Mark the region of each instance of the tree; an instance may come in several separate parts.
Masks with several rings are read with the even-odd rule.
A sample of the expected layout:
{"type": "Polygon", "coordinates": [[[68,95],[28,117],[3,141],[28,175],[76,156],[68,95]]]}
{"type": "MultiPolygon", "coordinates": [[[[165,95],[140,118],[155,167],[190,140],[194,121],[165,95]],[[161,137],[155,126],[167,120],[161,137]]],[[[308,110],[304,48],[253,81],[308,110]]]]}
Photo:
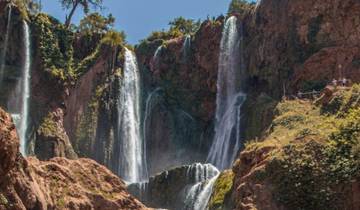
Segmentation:
{"type": "Polygon", "coordinates": [[[195,21],[192,19],[186,19],[183,17],[180,17],[176,18],[168,24],[172,27],[170,27],[170,31],[174,31],[177,30],[181,32],[183,34],[192,34],[196,32],[199,28],[201,23],[199,22],[201,21],[195,21]]]}
{"type": "Polygon", "coordinates": [[[70,11],[69,15],[66,16],[65,26],[68,28],[70,26],[71,22],[71,20],[76,10],[79,6],[82,7],[83,10],[86,15],[90,10],[90,6],[94,7],[95,8],[101,8],[103,0],[60,0],[61,3],[64,9],[70,9],[70,11]]]}
{"type": "Polygon", "coordinates": [[[245,12],[246,11],[251,10],[254,5],[254,3],[253,1],[239,0],[232,0],[229,7],[228,12],[229,14],[233,14],[236,13],[241,14],[245,12]]]}
{"type": "Polygon", "coordinates": [[[114,27],[115,18],[110,13],[107,18],[103,16],[98,13],[92,13],[84,17],[80,22],[79,27],[79,31],[84,34],[91,34],[95,33],[100,34],[105,33],[114,27]]]}

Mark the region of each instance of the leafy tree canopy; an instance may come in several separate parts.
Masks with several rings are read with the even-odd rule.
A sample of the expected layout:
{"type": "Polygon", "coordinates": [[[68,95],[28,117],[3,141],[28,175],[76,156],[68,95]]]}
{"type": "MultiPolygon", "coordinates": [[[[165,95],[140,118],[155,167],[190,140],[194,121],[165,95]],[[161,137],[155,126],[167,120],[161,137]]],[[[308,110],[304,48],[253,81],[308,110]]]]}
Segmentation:
{"type": "Polygon", "coordinates": [[[90,8],[92,7],[96,9],[102,7],[103,0],[59,0],[61,4],[64,9],[70,9],[70,13],[66,17],[65,25],[68,27],[70,26],[71,22],[71,20],[75,12],[78,7],[82,7],[84,13],[86,14],[90,12],[90,8]]]}
{"type": "Polygon", "coordinates": [[[183,17],[180,17],[176,18],[172,21],[169,23],[170,27],[170,31],[178,30],[179,31],[183,34],[192,34],[196,32],[199,28],[201,23],[200,20],[196,21],[192,19],[186,19],[183,17]]]}
{"type": "Polygon", "coordinates": [[[91,34],[95,33],[100,34],[104,33],[112,29],[114,25],[115,19],[112,15],[113,14],[110,14],[106,17],[103,16],[96,12],[87,15],[80,21],[79,28],[78,28],[81,33],[87,34],[91,34]]]}
{"type": "Polygon", "coordinates": [[[232,0],[229,7],[228,12],[228,14],[233,14],[235,13],[242,14],[250,9],[254,6],[254,2],[251,2],[251,3],[245,0],[232,0]]]}

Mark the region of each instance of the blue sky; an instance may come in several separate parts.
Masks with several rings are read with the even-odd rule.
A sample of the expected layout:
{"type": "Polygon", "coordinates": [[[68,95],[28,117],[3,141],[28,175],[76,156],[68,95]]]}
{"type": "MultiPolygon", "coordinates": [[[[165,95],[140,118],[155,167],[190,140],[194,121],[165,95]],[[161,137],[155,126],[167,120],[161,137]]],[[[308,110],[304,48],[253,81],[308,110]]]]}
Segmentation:
{"type": "MultiPolygon", "coordinates": [[[[225,14],[228,8],[228,6],[231,0],[104,0],[104,5],[106,8],[102,13],[106,14],[111,13],[116,17],[116,29],[125,31],[127,35],[127,39],[129,43],[134,44],[138,43],[138,41],[145,38],[153,31],[163,29],[168,27],[168,22],[175,18],[175,17],[182,16],[193,19],[206,19],[207,16],[217,16],[221,14],[225,14]]],[[[62,9],[58,0],[42,0],[43,7],[43,11],[50,14],[63,21],[65,16],[65,12],[62,9]]],[[[74,23],[78,23],[82,15],[79,9],[73,20],[74,23]]]]}

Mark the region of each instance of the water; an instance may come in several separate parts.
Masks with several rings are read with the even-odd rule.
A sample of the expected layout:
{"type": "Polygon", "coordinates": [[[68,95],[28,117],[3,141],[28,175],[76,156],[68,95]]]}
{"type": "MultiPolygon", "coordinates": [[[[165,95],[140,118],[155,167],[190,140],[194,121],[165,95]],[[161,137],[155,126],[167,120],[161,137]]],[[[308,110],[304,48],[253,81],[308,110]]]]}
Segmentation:
{"type": "Polygon", "coordinates": [[[23,43],[24,41],[24,56],[25,60],[24,61],[22,78],[21,103],[21,112],[20,116],[21,120],[14,120],[16,124],[17,129],[20,141],[20,151],[25,157],[26,155],[27,141],[26,136],[28,128],[29,109],[30,89],[30,84],[31,76],[30,72],[31,62],[31,58],[30,31],[28,25],[26,21],[24,21],[23,24],[24,38],[23,43]]]}
{"type": "Polygon", "coordinates": [[[154,54],[153,59],[156,60],[158,59],[161,52],[163,48],[163,47],[161,44],[156,50],[154,54]]]}
{"type": "Polygon", "coordinates": [[[140,76],[137,61],[135,55],[129,50],[125,48],[124,78],[120,82],[120,92],[118,102],[118,133],[120,144],[119,152],[120,154],[118,173],[125,181],[132,183],[139,182],[147,177],[146,163],[144,155],[144,150],[140,128],[140,76]]]}
{"type": "Polygon", "coordinates": [[[194,205],[193,210],[205,210],[209,202],[213,189],[215,183],[219,175],[219,174],[209,180],[204,186],[197,198],[194,205]]]}
{"type": "Polygon", "coordinates": [[[148,175],[147,163],[146,156],[147,158],[146,151],[147,137],[148,125],[151,115],[152,111],[162,98],[161,92],[163,91],[162,88],[157,88],[149,94],[146,100],[145,111],[143,123],[143,148],[144,154],[143,154],[146,167],[145,169],[146,171],[146,179],[148,175]]]}
{"type": "Polygon", "coordinates": [[[159,67],[160,63],[160,55],[164,47],[161,44],[156,50],[153,56],[152,61],[152,71],[156,71],[159,67]]]}
{"type": "Polygon", "coordinates": [[[20,114],[12,113],[14,114],[11,114],[12,119],[15,125],[20,125],[21,119],[21,118],[20,114]]]}
{"type": "Polygon", "coordinates": [[[9,35],[11,27],[12,9],[12,8],[13,7],[9,6],[8,14],[7,25],[5,37],[3,51],[1,55],[1,61],[0,59],[1,64],[0,69],[0,87],[1,87],[3,79],[5,66],[6,62],[6,56],[8,45],[9,35]]]}
{"type": "Polygon", "coordinates": [[[203,182],[217,175],[219,172],[217,168],[210,164],[207,164],[195,163],[188,168],[187,173],[187,178],[191,180],[189,181],[196,183],[203,182]]]}
{"type": "Polygon", "coordinates": [[[146,205],[159,208],[162,207],[172,209],[193,210],[195,205],[200,206],[206,206],[209,199],[205,199],[211,195],[208,189],[209,189],[208,184],[213,178],[218,176],[219,172],[216,167],[210,164],[195,163],[188,166],[183,166],[166,171],[151,178],[146,182],[134,183],[128,186],[128,190],[142,202],[146,205]],[[176,195],[173,196],[169,195],[164,195],[163,197],[159,198],[156,192],[159,192],[159,189],[173,189],[176,188],[176,195]],[[160,203],[154,205],[154,201],[160,203]],[[156,206],[161,204],[165,206],[156,206]],[[207,203],[205,205],[201,202],[207,203]]]}
{"type": "Polygon", "coordinates": [[[262,1],[263,0],[257,0],[255,7],[254,11],[255,9],[255,13],[256,12],[260,6],[262,1]]]}
{"type": "Polygon", "coordinates": [[[240,109],[246,98],[246,95],[242,92],[244,83],[241,81],[245,79],[243,75],[244,67],[244,61],[241,53],[242,37],[242,32],[237,25],[237,18],[233,16],[226,21],[223,31],[220,50],[217,86],[216,114],[215,125],[215,137],[208,156],[208,162],[214,164],[218,169],[223,170],[230,167],[236,156],[240,148],[241,144],[240,128],[241,114],[240,109]]]}
{"type": "Polygon", "coordinates": [[[184,61],[186,61],[189,56],[190,51],[191,47],[191,35],[186,35],[184,40],[182,48],[183,56],[184,61]]]}
{"type": "Polygon", "coordinates": [[[188,190],[186,198],[184,204],[184,210],[205,210],[211,196],[213,187],[218,177],[220,172],[213,166],[209,164],[201,165],[203,164],[195,164],[189,169],[190,173],[191,173],[195,173],[195,177],[196,183],[188,190]]]}
{"type": "Polygon", "coordinates": [[[144,119],[143,124],[143,128],[144,144],[146,144],[146,140],[148,123],[149,119],[154,108],[162,98],[161,92],[163,91],[162,88],[157,88],[149,94],[147,98],[146,103],[144,119]]]}

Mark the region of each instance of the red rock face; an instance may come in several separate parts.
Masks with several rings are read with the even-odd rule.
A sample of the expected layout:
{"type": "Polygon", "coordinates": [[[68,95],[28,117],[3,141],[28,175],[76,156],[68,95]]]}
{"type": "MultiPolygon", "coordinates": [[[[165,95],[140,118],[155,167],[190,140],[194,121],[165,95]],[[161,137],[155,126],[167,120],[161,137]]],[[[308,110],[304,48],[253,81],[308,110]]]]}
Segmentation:
{"type": "Polygon", "coordinates": [[[218,63],[218,58],[221,36],[222,26],[221,20],[216,23],[209,21],[205,21],[192,40],[188,58],[184,58],[183,51],[183,44],[185,37],[176,38],[171,40],[165,41],[165,46],[160,54],[158,60],[154,61],[153,56],[157,47],[156,43],[149,43],[149,51],[145,52],[137,50],[138,59],[140,64],[150,70],[150,78],[145,78],[145,84],[151,86],[166,86],[165,91],[176,99],[177,103],[186,111],[199,118],[204,122],[207,123],[213,119],[215,109],[216,91],[216,83],[218,63]]]}
{"type": "Polygon", "coordinates": [[[273,210],[275,209],[280,210],[285,208],[278,205],[275,198],[273,198],[271,189],[271,184],[266,181],[258,181],[256,178],[256,174],[259,170],[263,170],[268,162],[267,158],[268,158],[270,153],[274,151],[275,147],[270,146],[261,149],[249,152],[242,152],[233,169],[235,174],[234,183],[234,190],[232,196],[234,200],[234,209],[241,210],[250,210],[254,209],[269,210],[273,210]]]}
{"type": "Polygon", "coordinates": [[[30,158],[24,159],[19,152],[19,141],[13,124],[9,115],[0,109],[0,129],[1,133],[0,138],[0,209],[37,209],[41,210],[52,209],[71,209],[75,210],[84,209],[147,209],[146,207],[126,192],[124,182],[104,167],[89,159],[70,160],[63,158],[56,158],[49,161],[43,162],[35,158],[30,158]]]}
{"type": "Polygon", "coordinates": [[[263,0],[257,10],[247,17],[245,21],[247,36],[246,40],[247,44],[245,53],[248,58],[248,67],[251,78],[260,81],[260,91],[265,91],[274,96],[280,96],[284,85],[289,93],[302,89],[306,86],[306,83],[329,82],[334,78],[345,77],[350,78],[354,81],[360,82],[359,50],[360,36],[360,23],[359,19],[360,11],[360,2],[353,0],[326,0],[322,1],[304,0],[282,0],[278,1],[270,0],[263,0]]]}
{"type": "Polygon", "coordinates": [[[65,128],[68,134],[70,139],[74,141],[77,127],[80,123],[81,118],[84,114],[87,107],[94,94],[97,84],[105,77],[108,70],[106,64],[107,60],[106,59],[107,55],[103,55],[98,60],[95,65],[88,70],[86,74],[81,77],[75,86],[75,87],[71,88],[69,92],[69,96],[65,99],[66,113],[64,121],[65,128]]]}
{"type": "Polygon", "coordinates": [[[18,139],[17,133],[14,125],[11,118],[8,114],[1,110],[0,115],[0,122],[2,126],[0,128],[0,145],[2,145],[0,148],[0,160],[1,164],[0,171],[0,177],[2,177],[6,175],[14,166],[17,155],[18,155],[19,141],[9,141],[9,139],[18,139]]]}

